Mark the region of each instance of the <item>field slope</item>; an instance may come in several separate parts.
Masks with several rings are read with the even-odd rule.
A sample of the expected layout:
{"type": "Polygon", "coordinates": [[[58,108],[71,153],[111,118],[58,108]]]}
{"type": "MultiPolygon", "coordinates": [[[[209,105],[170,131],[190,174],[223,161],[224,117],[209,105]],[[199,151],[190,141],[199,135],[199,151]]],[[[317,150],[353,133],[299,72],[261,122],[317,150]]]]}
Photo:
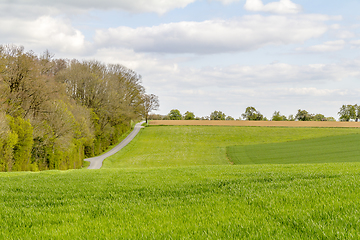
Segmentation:
{"type": "Polygon", "coordinates": [[[137,137],[127,146],[120,152],[106,159],[102,168],[136,168],[159,167],[195,166],[208,165],[227,165],[231,163],[226,156],[228,146],[243,145],[252,145],[268,143],[277,143],[333,136],[341,136],[360,133],[360,129],[350,128],[299,128],[277,127],[244,127],[222,126],[150,126],[141,131],[137,137]]]}
{"type": "Polygon", "coordinates": [[[231,165],[225,154],[229,146],[235,146],[234,156],[240,157],[238,164],[251,152],[263,157],[272,155],[273,159],[267,159],[265,163],[273,162],[275,158],[295,159],[287,149],[310,156],[306,161],[313,162],[322,150],[325,154],[339,146],[345,152],[358,155],[356,144],[359,140],[360,129],[346,128],[294,128],[203,126],[150,126],[141,131],[129,145],[104,162],[105,169],[93,170],[48,171],[35,173],[29,172],[0,173],[0,239],[360,239],[360,162],[334,163],[342,153],[332,151],[329,157],[332,163],[313,164],[259,164],[252,157],[250,165],[231,165]]]}
{"type": "Polygon", "coordinates": [[[343,162],[360,162],[360,149],[359,145],[360,139],[360,134],[353,134],[349,135],[335,136],[329,137],[325,137],[281,143],[262,144],[241,146],[231,146],[227,148],[227,153],[229,160],[236,164],[279,164],[320,163],[343,162]]]}

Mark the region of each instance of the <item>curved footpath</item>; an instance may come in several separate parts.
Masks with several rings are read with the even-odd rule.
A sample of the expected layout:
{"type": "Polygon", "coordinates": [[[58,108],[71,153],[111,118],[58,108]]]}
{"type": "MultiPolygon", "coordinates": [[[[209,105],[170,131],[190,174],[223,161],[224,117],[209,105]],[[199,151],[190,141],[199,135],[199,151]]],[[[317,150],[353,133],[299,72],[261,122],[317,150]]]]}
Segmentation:
{"type": "Polygon", "coordinates": [[[83,160],[85,161],[89,161],[90,163],[90,167],[89,165],[88,169],[100,169],[102,166],[103,161],[108,157],[111,156],[116,153],[124,147],[137,135],[141,128],[143,128],[141,125],[146,121],[144,121],[135,125],[135,126],[132,132],[120,143],[112,149],[109,151],[99,156],[91,158],[85,159],[83,160]]]}

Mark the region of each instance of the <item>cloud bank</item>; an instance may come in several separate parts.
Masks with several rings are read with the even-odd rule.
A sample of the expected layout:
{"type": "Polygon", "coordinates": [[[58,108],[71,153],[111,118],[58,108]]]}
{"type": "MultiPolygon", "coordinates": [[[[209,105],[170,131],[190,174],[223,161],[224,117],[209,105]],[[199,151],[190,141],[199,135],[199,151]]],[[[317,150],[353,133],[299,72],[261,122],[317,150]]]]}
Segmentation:
{"type": "Polygon", "coordinates": [[[231,20],[211,20],[200,22],[183,22],[163,24],[151,27],[141,27],[137,28],[123,27],[113,28],[96,31],[95,42],[97,46],[126,47],[134,50],[138,52],[182,53],[209,54],[255,50],[267,45],[283,45],[295,43],[300,43],[313,38],[318,38],[330,28],[324,23],[329,20],[337,20],[337,18],[321,15],[272,16],[251,15],[231,20]]]}

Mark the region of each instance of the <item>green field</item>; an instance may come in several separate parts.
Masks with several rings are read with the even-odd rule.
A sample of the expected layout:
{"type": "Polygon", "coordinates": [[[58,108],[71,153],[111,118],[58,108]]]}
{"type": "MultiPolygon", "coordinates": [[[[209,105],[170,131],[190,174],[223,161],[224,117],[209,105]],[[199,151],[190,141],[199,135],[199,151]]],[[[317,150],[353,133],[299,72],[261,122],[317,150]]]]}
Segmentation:
{"type": "Polygon", "coordinates": [[[350,134],[352,135],[347,135],[317,138],[313,139],[300,140],[291,142],[263,144],[240,146],[231,146],[227,148],[227,153],[229,160],[236,164],[295,164],[318,163],[345,162],[360,162],[360,134],[350,134]]]}
{"type": "Polygon", "coordinates": [[[210,165],[228,165],[232,160],[226,159],[227,147],[237,145],[253,145],[269,143],[280,143],[308,139],[313,139],[332,136],[340,136],[360,133],[360,129],[344,128],[303,128],[269,127],[239,127],[217,126],[150,126],[143,131],[124,149],[118,153],[106,159],[102,168],[136,168],[159,167],[193,166],[210,165]]]}
{"type": "Polygon", "coordinates": [[[208,166],[196,167],[138,169],[122,169],[54,171],[35,173],[0,173],[0,239],[229,239],[358,239],[360,235],[360,187],[360,163],[297,165],[208,166]]]}
{"type": "Polygon", "coordinates": [[[104,163],[106,168],[98,170],[83,170],[0,173],[0,239],[360,239],[360,162],[355,162],[359,153],[355,144],[359,141],[360,129],[322,128],[277,128],[257,127],[151,126],[142,130],[132,143],[104,163]],[[226,153],[238,158],[234,163],[247,165],[231,165],[226,153]],[[297,156],[308,156],[299,164],[291,164],[297,156]]]}

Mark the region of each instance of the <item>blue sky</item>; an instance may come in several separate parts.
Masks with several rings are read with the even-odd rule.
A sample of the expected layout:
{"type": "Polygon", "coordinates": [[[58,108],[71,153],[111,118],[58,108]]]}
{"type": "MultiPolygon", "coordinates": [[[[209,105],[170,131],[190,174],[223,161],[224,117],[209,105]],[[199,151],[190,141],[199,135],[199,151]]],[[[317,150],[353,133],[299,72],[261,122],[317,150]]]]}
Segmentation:
{"type": "Polygon", "coordinates": [[[216,109],[236,118],[240,117],[247,106],[253,106],[270,119],[274,111],[279,111],[285,115],[296,114],[298,109],[304,109],[312,113],[320,113],[338,118],[337,113],[342,104],[359,104],[360,81],[360,0],[337,1],[331,0],[182,0],[173,1],[153,0],[66,0],[60,1],[36,0],[0,1],[0,44],[14,44],[21,45],[40,54],[47,49],[60,58],[95,59],[107,63],[119,63],[138,72],[143,78],[143,83],[148,93],[158,94],[160,101],[160,109],[156,113],[165,114],[175,108],[182,112],[191,111],[198,116],[206,116],[216,109]]]}

